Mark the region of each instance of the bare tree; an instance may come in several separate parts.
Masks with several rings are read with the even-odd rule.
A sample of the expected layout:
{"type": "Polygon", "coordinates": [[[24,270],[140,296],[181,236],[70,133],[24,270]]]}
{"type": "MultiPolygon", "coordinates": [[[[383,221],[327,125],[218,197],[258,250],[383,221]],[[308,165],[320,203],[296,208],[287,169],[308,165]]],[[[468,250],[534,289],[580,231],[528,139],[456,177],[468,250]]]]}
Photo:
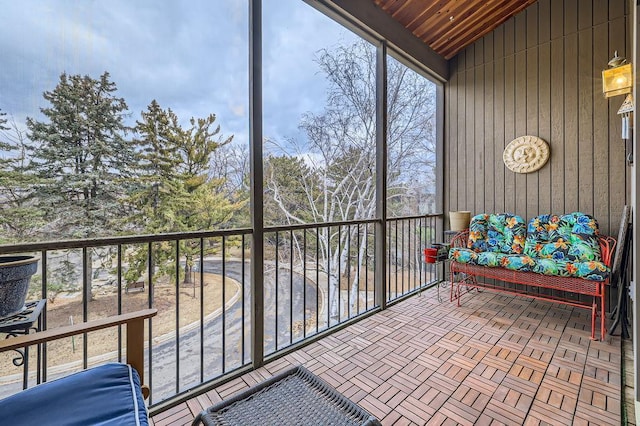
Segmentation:
{"type": "MultiPolygon", "coordinates": [[[[374,218],[376,213],[375,193],[376,167],[375,146],[376,124],[376,85],[375,81],[376,57],[374,47],[363,41],[331,51],[321,50],[316,60],[329,83],[326,104],[322,113],[306,113],[299,126],[307,136],[307,142],[291,140],[285,144],[275,141],[289,161],[279,161],[273,156],[267,159],[265,181],[269,202],[274,203],[282,214],[271,220],[290,224],[316,222],[323,223],[374,218]]],[[[425,212],[420,203],[427,195],[435,193],[435,85],[409,68],[390,58],[388,65],[388,191],[387,196],[390,215],[425,212]]],[[[359,238],[355,227],[350,228],[350,232],[332,232],[333,227],[319,230],[320,259],[316,259],[318,265],[329,277],[329,308],[332,319],[340,315],[339,271],[346,271],[348,258],[353,255],[349,242],[358,241],[356,264],[361,266],[364,261],[368,238],[359,238]]],[[[355,304],[358,297],[361,268],[357,267],[350,279],[351,304],[355,304]]]]}

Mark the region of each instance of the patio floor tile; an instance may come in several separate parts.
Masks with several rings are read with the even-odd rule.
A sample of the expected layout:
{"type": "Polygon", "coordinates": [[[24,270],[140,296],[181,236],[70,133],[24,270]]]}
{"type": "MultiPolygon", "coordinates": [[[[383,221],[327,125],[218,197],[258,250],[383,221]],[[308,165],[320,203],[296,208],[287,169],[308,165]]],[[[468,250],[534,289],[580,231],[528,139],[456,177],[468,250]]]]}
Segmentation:
{"type": "Polygon", "coordinates": [[[151,418],[153,425],[186,424],[201,410],[293,365],[304,365],[343,394],[379,418],[384,425],[501,425],[620,424],[620,338],[608,336],[605,342],[590,341],[590,316],[581,309],[485,291],[464,296],[461,308],[447,300],[438,304],[435,288],[391,306],[386,310],[307,346],[151,418]]]}

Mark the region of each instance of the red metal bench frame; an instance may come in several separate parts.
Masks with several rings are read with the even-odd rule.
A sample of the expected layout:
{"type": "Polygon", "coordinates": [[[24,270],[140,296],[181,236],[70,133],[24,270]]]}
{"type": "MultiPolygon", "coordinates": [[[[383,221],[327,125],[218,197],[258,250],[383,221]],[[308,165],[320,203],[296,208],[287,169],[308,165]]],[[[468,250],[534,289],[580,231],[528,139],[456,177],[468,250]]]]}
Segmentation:
{"type": "MultiPolygon", "coordinates": [[[[457,305],[460,306],[460,297],[473,289],[482,288],[509,294],[520,295],[531,298],[561,303],[591,310],[591,339],[595,339],[595,331],[596,317],[600,315],[601,325],[601,340],[604,340],[606,331],[604,310],[605,302],[605,289],[609,282],[609,277],[603,281],[593,281],[580,278],[545,275],[532,272],[515,271],[499,267],[491,267],[460,263],[451,259],[450,266],[451,288],[450,301],[457,300],[457,305]],[[594,297],[591,302],[586,302],[561,296],[556,294],[533,293],[525,289],[499,287],[495,285],[476,281],[477,276],[533,287],[567,292],[594,297]],[[461,286],[465,286],[466,291],[461,292],[461,286]]],[[[607,266],[611,267],[612,254],[616,243],[614,238],[607,236],[599,236],[602,260],[607,266]]],[[[451,241],[451,247],[467,247],[469,231],[465,230],[457,234],[451,241]]]]}

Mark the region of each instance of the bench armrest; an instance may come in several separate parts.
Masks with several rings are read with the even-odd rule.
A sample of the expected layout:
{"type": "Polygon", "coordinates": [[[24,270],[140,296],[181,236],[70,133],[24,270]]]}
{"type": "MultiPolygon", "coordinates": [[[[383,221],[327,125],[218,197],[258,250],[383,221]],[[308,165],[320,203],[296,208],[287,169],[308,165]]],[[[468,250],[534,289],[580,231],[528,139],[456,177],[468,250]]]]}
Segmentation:
{"type": "Polygon", "coordinates": [[[461,231],[454,236],[451,241],[451,247],[467,248],[468,241],[469,235],[469,229],[468,229],[461,231]]]}
{"type": "Polygon", "coordinates": [[[612,267],[612,259],[614,251],[616,245],[616,241],[613,237],[607,236],[599,236],[599,241],[601,252],[601,256],[603,261],[608,267],[612,267]]]}
{"type": "Polygon", "coordinates": [[[107,328],[125,324],[127,326],[126,333],[126,339],[127,363],[131,365],[139,374],[141,383],[143,383],[144,365],[144,320],[152,317],[157,314],[157,309],[146,309],[139,311],[133,312],[67,326],[45,330],[31,334],[9,338],[10,339],[0,340],[0,352],[8,351],[39,344],[75,335],[107,328]]]}

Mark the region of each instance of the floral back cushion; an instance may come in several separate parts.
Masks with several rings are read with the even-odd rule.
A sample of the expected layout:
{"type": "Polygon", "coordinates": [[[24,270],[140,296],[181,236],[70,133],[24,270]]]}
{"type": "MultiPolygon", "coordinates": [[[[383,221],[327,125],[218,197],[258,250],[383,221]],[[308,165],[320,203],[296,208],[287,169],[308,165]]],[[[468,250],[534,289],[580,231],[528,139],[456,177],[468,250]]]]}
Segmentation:
{"type": "Polygon", "coordinates": [[[470,224],[468,244],[468,248],[478,252],[490,252],[510,254],[521,254],[524,249],[526,230],[525,221],[519,216],[507,213],[501,214],[480,214],[473,217],[470,224]]]}
{"type": "Polygon", "coordinates": [[[592,216],[578,212],[562,215],[542,215],[532,219],[528,224],[525,248],[525,254],[533,257],[558,261],[601,261],[601,255],[598,236],[599,232],[598,223],[592,216]]]}
{"type": "Polygon", "coordinates": [[[489,214],[479,214],[472,217],[470,222],[468,242],[467,248],[471,249],[477,252],[487,251],[487,234],[489,214]]]}

